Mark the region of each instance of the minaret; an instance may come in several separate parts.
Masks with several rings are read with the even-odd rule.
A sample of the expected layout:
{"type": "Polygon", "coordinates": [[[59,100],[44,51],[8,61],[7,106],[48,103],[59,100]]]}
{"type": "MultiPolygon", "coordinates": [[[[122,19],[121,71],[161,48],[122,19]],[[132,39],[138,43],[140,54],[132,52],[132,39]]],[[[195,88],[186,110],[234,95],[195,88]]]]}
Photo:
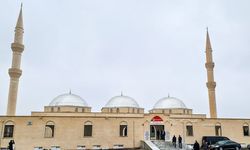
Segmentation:
{"type": "Polygon", "coordinates": [[[210,118],[217,118],[216,100],[215,92],[216,82],[214,80],[214,71],[213,73],[214,64],[212,56],[212,49],[209,36],[208,30],[207,29],[206,42],[206,61],[205,65],[207,70],[207,83],[206,83],[208,90],[209,101],[210,113],[210,118]]]}
{"type": "Polygon", "coordinates": [[[23,40],[23,35],[24,31],[23,27],[22,8],[22,4],[21,7],[19,15],[15,29],[15,32],[14,43],[11,44],[11,48],[13,52],[12,62],[12,66],[11,67],[8,71],[10,78],[9,93],[8,98],[7,115],[12,116],[14,116],[16,112],[16,105],[18,89],[19,79],[22,73],[22,70],[20,69],[21,61],[21,56],[24,49],[23,40]]]}

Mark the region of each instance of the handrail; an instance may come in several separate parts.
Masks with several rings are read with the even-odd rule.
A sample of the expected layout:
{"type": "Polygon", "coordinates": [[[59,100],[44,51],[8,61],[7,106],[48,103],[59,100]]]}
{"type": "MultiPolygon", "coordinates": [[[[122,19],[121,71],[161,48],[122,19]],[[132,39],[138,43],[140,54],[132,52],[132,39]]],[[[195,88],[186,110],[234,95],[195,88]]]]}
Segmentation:
{"type": "Polygon", "coordinates": [[[142,140],[141,141],[141,148],[145,150],[160,150],[158,147],[149,140],[144,140],[146,141],[142,140]]]}

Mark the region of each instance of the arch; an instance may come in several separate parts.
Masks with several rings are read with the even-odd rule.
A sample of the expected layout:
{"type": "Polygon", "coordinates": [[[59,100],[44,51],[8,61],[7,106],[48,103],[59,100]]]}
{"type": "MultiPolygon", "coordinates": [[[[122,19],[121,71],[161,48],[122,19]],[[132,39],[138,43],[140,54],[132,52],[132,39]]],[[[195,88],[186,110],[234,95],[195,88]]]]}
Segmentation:
{"type": "Polygon", "coordinates": [[[15,125],[15,122],[11,120],[6,120],[8,121],[5,121],[4,125],[15,125]]]}
{"type": "Polygon", "coordinates": [[[85,120],[84,125],[92,125],[92,122],[90,121],[86,121],[85,120]]]}
{"type": "Polygon", "coordinates": [[[154,116],[151,120],[151,121],[156,122],[162,122],[164,120],[162,118],[158,116],[154,116]]]}
{"type": "Polygon", "coordinates": [[[244,121],[243,126],[249,126],[249,125],[246,121],[245,123],[244,121]]]}
{"type": "Polygon", "coordinates": [[[191,123],[190,121],[186,123],[186,126],[193,126],[192,121],[191,123]]]}
{"type": "Polygon", "coordinates": [[[129,124],[125,121],[122,121],[121,120],[120,125],[126,125],[129,124]]]}
{"type": "Polygon", "coordinates": [[[54,125],[56,124],[52,121],[48,121],[47,120],[46,125],[54,125]]]}
{"type": "Polygon", "coordinates": [[[218,122],[214,125],[217,126],[221,126],[221,124],[222,123],[218,122]]]}

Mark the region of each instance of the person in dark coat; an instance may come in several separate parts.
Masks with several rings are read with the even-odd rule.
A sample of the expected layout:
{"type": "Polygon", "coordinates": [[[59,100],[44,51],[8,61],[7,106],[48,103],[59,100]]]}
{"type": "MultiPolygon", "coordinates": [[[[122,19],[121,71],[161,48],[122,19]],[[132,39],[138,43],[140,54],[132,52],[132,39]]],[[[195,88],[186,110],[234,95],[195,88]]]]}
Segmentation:
{"type": "Polygon", "coordinates": [[[175,148],[176,148],[176,139],[175,134],[172,139],[172,143],[175,148]]]}
{"type": "Polygon", "coordinates": [[[161,139],[164,140],[165,140],[165,132],[166,131],[162,130],[161,135],[161,139]]]}
{"type": "Polygon", "coordinates": [[[193,150],[200,150],[200,146],[198,142],[196,141],[198,140],[196,140],[193,146],[193,150]]]}
{"type": "Polygon", "coordinates": [[[178,140],[178,144],[180,149],[182,149],[182,138],[179,134],[178,140]]]}
{"type": "Polygon", "coordinates": [[[155,139],[159,140],[160,138],[160,131],[158,129],[156,133],[157,133],[157,138],[155,139]]]}
{"type": "Polygon", "coordinates": [[[10,149],[8,150],[14,150],[13,146],[14,146],[15,143],[14,140],[10,140],[8,148],[10,149]]]}

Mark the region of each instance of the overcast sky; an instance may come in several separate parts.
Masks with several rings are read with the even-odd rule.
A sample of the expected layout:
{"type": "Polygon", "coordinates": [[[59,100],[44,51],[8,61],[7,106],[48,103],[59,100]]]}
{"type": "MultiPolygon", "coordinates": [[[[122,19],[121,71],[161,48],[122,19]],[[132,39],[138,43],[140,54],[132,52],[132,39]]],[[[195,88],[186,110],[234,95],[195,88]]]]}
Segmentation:
{"type": "MultiPolygon", "coordinates": [[[[100,111],[111,97],[123,94],[134,98],[141,107],[145,108],[145,112],[151,109],[158,100],[169,95],[181,99],[188,108],[192,108],[195,113],[209,114],[208,97],[206,85],[205,54],[205,41],[206,27],[209,27],[215,65],[215,79],[217,83],[216,92],[218,117],[225,117],[250,118],[250,111],[249,107],[250,93],[250,0],[244,0],[209,0],[205,1],[195,0],[171,0],[90,0],[86,1],[80,0],[38,0],[34,1],[22,0],[23,4],[24,32],[24,41],[25,49],[23,53],[21,67],[23,73],[20,79],[17,103],[17,115],[29,115],[31,111],[42,111],[44,106],[48,105],[57,95],[68,93],[70,88],[73,93],[82,97],[92,107],[92,111],[100,111]]],[[[2,0],[0,7],[0,115],[6,115],[9,83],[8,69],[11,65],[12,52],[10,46],[13,41],[14,30],[20,7],[21,1],[17,0],[10,1],[2,0]]]]}

